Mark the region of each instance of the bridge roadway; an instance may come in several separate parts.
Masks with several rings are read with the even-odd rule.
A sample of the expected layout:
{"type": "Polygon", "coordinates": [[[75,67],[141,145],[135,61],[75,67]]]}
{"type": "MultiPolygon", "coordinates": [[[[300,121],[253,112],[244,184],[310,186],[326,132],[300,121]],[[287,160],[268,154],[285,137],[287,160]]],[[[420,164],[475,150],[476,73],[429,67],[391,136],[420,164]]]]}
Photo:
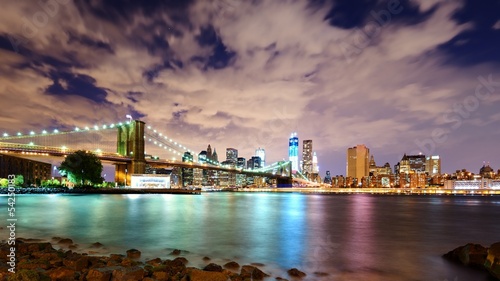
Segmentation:
{"type": "MultiPolygon", "coordinates": [[[[267,173],[251,170],[246,170],[237,168],[223,167],[206,164],[195,163],[165,160],[159,159],[161,160],[146,159],[146,164],[148,164],[155,168],[171,168],[175,167],[192,168],[196,168],[229,172],[233,173],[257,176],[280,179],[288,179],[289,177],[271,173],[267,173]]],[[[63,157],[76,151],[59,147],[39,146],[40,145],[21,144],[0,142],[0,152],[9,153],[15,153],[27,156],[48,156],[63,157]]],[[[102,152],[94,152],[100,160],[115,164],[127,164],[132,162],[131,158],[114,153],[102,152]]]]}

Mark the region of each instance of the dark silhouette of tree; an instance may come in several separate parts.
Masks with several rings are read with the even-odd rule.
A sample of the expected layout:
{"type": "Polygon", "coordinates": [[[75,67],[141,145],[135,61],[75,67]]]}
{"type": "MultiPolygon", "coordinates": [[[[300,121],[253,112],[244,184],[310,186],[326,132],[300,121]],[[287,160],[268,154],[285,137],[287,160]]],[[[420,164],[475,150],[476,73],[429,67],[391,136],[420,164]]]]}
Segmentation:
{"type": "Polygon", "coordinates": [[[69,181],[77,185],[93,185],[102,183],[104,179],[101,176],[103,168],[102,164],[100,160],[96,155],[90,152],[80,150],[68,155],[58,168],[58,169],[63,176],[67,176],[69,181]]]}

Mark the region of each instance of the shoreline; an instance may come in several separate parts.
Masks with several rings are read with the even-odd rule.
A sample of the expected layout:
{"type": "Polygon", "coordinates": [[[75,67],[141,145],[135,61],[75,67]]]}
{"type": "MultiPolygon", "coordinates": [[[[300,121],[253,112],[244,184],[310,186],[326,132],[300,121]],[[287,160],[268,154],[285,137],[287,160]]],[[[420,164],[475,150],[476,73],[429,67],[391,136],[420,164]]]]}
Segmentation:
{"type": "MultiPolygon", "coordinates": [[[[53,237],[50,242],[43,239],[34,239],[16,238],[15,243],[15,273],[9,272],[8,267],[9,263],[8,256],[13,251],[5,240],[0,243],[0,258],[4,266],[0,266],[0,281],[7,280],[122,280],[142,280],[147,281],[158,280],[225,281],[262,280],[266,279],[289,280],[303,279],[307,274],[296,268],[291,268],[282,274],[276,274],[266,269],[266,265],[260,263],[240,264],[233,260],[214,259],[204,256],[200,264],[187,259],[189,252],[175,249],[161,257],[147,257],[136,249],[130,249],[123,253],[104,253],[106,246],[98,242],[93,243],[85,250],[68,238],[53,237]]],[[[313,280],[318,280],[330,274],[322,272],[313,272],[313,280]]]]}

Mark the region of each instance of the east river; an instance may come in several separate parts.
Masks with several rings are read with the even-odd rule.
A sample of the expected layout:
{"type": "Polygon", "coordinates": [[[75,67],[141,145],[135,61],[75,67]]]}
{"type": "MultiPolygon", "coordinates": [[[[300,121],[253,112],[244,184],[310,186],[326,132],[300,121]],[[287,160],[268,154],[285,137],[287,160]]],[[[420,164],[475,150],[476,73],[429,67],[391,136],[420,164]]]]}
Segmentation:
{"type": "MultiPolygon", "coordinates": [[[[276,276],[287,277],[285,271],[295,266],[308,274],[307,280],[428,280],[437,281],[488,280],[487,273],[463,268],[442,259],[441,254],[472,241],[487,246],[500,240],[500,197],[428,196],[324,195],[308,195],[293,193],[206,193],[201,195],[24,195],[17,197],[16,212],[17,220],[16,237],[50,239],[55,236],[73,239],[81,251],[89,250],[90,243],[99,242],[105,245],[107,252],[122,253],[131,248],[142,250],[144,259],[157,257],[168,258],[172,249],[182,249],[193,266],[203,266],[202,257],[207,256],[220,265],[232,259],[242,264],[263,263],[262,270],[276,276]],[[329,276],[317,277],[312,272],[327,272],[329,276]]],[[[0,197],[3,217],[7,217],[7,197],[0,197]]],[[[7,239],[6,227],[2,228],[2,241],[7,239]]]]}

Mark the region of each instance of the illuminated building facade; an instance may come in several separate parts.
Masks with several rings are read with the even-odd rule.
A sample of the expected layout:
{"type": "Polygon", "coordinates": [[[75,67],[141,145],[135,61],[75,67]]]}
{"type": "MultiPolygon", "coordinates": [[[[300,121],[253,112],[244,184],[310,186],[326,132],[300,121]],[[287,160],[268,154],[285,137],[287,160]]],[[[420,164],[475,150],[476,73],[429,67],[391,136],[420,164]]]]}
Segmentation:
{"type": "Polygon", "coordinates": [[[299,147],[298,149],[299,140],[296,132],[295,132],[293,133],[292,133],[289,139],[289,160],[292,164],[292,172],[294,173],[298,171],[299,171],[299,166],[298,153],[299,147]]]}
{"type": "Polygon", "coordinates": [[[313,152],[312,167],[312,172],[316,174],[320,173],[319,172],[318,160],[316,152],[313,152]]]}
{"type": "Polygon", "coordinates": [[[22,175],[24,178],[24,185],[40,185],[42,180],[46,180],[51,178],[52,168],[52,164],[37,161],[13,156],[5,154],[0,154],[0,178],[8,178],[9,175],[22,175]]]}
{"type": "Polygon", "coordinates": [[[441,175],[441,159],[439,155],[435,155],[431,156],[427,156],[426,161],[426,171],[427,175],[432,177],[437,175],[441,175]]]}
{"type": "Polygon", "coordinates": [[[255,155],[260,157],[261,161],[261,167],[265,167],[265,164],[266,154],[264,149],[259,147],[257,150],[256,148],[255,155]]]}
{"type": "Polygon", "coordinates": [[[313,153],[312,148],[313,150],[312,144],[313,146],[312,140],[304,140],[303,142],[302,157],[302,173],[306,175],[313,173],[313,153]]]}
{"type": "Polygon", "coordinates": [[[238,150],[234,148],[227,148],[226,151],[226,160],[229,165],[236,166],[238,157],[238,150]]]}
{"type": "Polygon", "coordinates": [[[362,178],[369,175],[369,164],[370,154],[369,150],[365,145],[361,144],[351,148],[347,148],[346,171],[346,177],[356,179],[360,182],[362,178]]]}

